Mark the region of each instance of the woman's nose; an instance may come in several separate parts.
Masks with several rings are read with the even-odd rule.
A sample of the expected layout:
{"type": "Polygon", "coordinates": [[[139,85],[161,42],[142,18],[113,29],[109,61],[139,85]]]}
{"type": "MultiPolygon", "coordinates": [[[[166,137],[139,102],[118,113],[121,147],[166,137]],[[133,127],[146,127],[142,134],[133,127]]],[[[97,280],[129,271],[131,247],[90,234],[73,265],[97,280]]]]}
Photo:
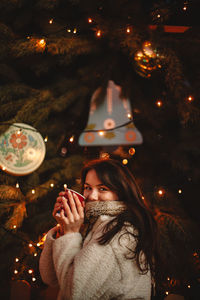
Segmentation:
{"type": "Polygon", "coordinates": [[[89,197],[88,197],[90,201],[97,201],[98,199],[98,191],[94,189],[90,191],[89,197]]]}

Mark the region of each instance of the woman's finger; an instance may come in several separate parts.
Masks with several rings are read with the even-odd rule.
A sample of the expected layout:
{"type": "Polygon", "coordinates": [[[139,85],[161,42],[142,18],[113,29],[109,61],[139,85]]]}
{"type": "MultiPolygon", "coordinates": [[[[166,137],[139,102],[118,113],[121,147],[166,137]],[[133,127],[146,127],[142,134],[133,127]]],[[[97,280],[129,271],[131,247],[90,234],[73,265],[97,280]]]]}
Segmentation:
{"type": "Polygon", "coordinates": [[[76,204],[74,199],[74,195],[76,194],[72,194],[71,191],[67,191],[69,192],[66,194],[68,194],[69,204],[72,212],[74,216],[77,216],[78,212],[77,211],[76,204]]]}
{"type": "Polygon", "coordinates": [[[58,202],[58,203],[62,202],[62,196],[60,196],[56,198],[56,202],[58,202]]]}
{"type": "Polygon", "coordinates": [[[65,191],[61,191],[59,194],[59,196],[64,196],[66,192],[65,191]]]}
{"type": "Polygon", "coordinates": [[[74,194],[74,196],[76,207],[78,214],[80,217],[80,218],[84,218],[84,209],[81,202],[76,194],[74,194]]]}
{"type": "Polygon", "coordinates": [[[70,207],[67,202],[67,200],[64,196],[62,201],[64,208],[64,210],[66,215],[69,220],[69,221],[73,222],[74,220],[73,214],[70,207]]]}

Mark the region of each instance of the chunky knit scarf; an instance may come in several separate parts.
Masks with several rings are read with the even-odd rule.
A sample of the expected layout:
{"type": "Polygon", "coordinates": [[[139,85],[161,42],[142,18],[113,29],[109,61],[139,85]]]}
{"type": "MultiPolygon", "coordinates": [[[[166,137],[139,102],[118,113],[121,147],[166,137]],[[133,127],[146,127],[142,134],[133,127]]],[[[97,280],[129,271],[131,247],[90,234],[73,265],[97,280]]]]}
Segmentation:
{"type": "Polygon", "coordinates": [[[86,236],[92,228],[99,216],[103,215],[116,216],[118,215],[127,209],[127,206],[121,201],[90,201],[85,203],[85,218],[84,225],[82,228],[81,233],[84,239],[86,236]]]}

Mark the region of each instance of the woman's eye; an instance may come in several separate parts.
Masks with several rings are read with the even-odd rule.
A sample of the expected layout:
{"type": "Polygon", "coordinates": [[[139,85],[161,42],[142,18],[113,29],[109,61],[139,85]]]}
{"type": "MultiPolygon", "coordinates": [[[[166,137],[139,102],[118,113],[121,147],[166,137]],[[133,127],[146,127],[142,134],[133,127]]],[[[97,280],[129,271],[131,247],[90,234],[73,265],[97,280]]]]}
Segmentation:
{"type": "Polygon", "coordinates": [[[90,190],[90,187],[88,186],[84,186],[84,188],[82,189],[86,190],[90,190]]]}
{"type": "Polygon", "coordinates": [[[108,189],[104,187],[102,187],[101,186],[100,191],[107,191],[108,189]]]}

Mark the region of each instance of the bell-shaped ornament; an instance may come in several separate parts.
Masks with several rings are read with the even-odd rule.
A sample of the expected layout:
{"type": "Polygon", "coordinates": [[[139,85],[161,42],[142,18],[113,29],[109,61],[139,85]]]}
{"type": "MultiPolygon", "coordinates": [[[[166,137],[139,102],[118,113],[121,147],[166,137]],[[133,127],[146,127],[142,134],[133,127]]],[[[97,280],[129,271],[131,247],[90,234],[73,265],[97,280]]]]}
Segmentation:
{"type": "Polygon", "coordinates": [[[102,88],[97,89],[92,96],[90,109],[88,121],[87,125],[85,129],[81,134],[79,138],[79,145],[84,146],[105,146],[126,145],[141,144],[143,140],[141,134],[135,126],[132,119],[130,100],[125,98],[121,98],[121,87],[116,85],[113,81],[110,80],[107,87],[106,94],[102,102],[99,104],[97,100],[99,97],[102,88]]]}

